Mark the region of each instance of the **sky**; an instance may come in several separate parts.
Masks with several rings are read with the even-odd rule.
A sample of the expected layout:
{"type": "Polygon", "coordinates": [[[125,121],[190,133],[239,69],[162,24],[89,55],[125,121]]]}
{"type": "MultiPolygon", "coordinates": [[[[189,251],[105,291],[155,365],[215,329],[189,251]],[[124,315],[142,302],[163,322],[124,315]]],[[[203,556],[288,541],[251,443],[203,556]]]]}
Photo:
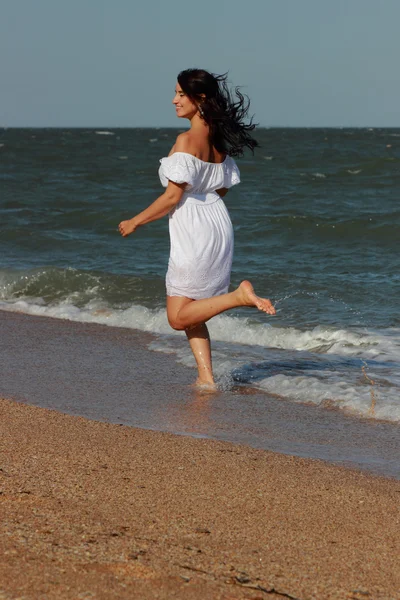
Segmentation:
{"type": "Polygon", "coordinates": [[[230,83],[241,86],[251,100],[251,111],[260,125],[302,127],[345,126],[400,127],[400,78],[398,64],[400,57],[400,0],[51,0],[0,0],[0,127],[181,127],[171,104],[178,72],[189,67],[204,68],[215,73],[229,72],[230,83]]]}

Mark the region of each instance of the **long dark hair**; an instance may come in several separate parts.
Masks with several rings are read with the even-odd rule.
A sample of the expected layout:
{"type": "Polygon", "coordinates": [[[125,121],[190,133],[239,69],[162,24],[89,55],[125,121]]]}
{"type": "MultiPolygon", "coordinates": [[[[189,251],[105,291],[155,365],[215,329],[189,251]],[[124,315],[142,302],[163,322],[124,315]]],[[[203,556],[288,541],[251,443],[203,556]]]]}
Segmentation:
{"type": "Polygon", "coordinates": [[[253,152],[258,143],[249,133],[255,128],[252,117],[248,123],[243,122],[248,112],[250,103],[249,98],[241,93],[238,87],[235,88],[235,100],[227,84],[227,74],[219,75],[213,74],[201,69],[188,69],[178,73],[178,82],[184,92],[190,99],[201,107],[200,115],[209,126],[210,134],[210,142],[219,152],[233,156],[242,156],[246,146],[253,152]]]}

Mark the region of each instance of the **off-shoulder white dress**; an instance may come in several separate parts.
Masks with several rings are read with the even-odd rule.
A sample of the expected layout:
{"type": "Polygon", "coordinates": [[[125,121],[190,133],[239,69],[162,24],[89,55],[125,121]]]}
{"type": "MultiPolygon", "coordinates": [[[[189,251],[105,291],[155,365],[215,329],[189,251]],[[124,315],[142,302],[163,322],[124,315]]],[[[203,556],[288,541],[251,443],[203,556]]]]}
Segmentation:
{"type": "Polygon", "coordinates": [[[169,215],[169,225],[171,249],[166,280],[167,296],[182,296],[194,299],[201,299],[226,293],[229,287],[233,252],[233,227],[225,203],[215,190],[227,188],[240,183],[240,173],[235,161],[229,156],[220,164],[205,162],[190,154],[182,152],[176,152],[169,156],[160,160],[159,176],[163,186],[167,187],[169,180],[179,184],[186,183],[187,186],[181,200],[169,215]]]}

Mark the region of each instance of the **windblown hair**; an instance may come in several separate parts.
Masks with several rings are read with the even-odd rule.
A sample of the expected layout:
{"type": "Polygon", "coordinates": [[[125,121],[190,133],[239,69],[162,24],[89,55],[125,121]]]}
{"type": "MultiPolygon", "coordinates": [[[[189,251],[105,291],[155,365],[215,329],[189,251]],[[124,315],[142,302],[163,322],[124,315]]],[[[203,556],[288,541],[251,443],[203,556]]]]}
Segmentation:
{"type": "Polygon", "coordinates": [[[213,74],[201,69],[187,69],[178,74],[178,82],[184,92],[190,99],[201,107],[201,115],[210,128],[210,143],[220,152],[234,157],[242,156],[246,147],[254,153],[254,148],[258,146],[258,142],[249,134],[256,126],[251,118],[249,122],[245,123],[250,103],[249,98],[241,93],[238,87],[235,88],[235,99],[227,84],[227,74],[219,75],[213,74]]]}

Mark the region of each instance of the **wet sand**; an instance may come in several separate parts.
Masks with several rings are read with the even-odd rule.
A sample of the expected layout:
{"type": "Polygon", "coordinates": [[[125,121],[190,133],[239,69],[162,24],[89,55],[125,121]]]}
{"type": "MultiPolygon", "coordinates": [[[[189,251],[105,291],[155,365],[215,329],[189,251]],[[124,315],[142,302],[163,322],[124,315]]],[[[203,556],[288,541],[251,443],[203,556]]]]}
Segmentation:
{"type": "MultiPolygon", "coordinates": [[[[1,342],[0,347],[0,396],[86,418],[136,427],[232,442],[280,453],[320,459],[350,467],[364,469],[379,475],[400,478],[400,441],[398,424],[371,419],[356,418],[340,411],[284,400],[256,390],[253,386],[222,390],[206,399],[191,386],[196,377],[196,371],[177,362],[176,356],[151,350],[157,338],[151,334],[136,330],[0,311],[1,342]]],[[[283,358],[268,350],[268,359],[279,364],[283,358]]],[[[189,350],[184,336],[175,342],[189,350]]]]}
{"type": "Polygon", "coordinates": [[[0,400],[0,472],[1,478],[0,599],[55,599],[193,599],[274,598],[359,600],[400,599],[400,482],[312,460],[293,457],[224,442],[192,438],[93,421],[7,400],[0,400]]]}

